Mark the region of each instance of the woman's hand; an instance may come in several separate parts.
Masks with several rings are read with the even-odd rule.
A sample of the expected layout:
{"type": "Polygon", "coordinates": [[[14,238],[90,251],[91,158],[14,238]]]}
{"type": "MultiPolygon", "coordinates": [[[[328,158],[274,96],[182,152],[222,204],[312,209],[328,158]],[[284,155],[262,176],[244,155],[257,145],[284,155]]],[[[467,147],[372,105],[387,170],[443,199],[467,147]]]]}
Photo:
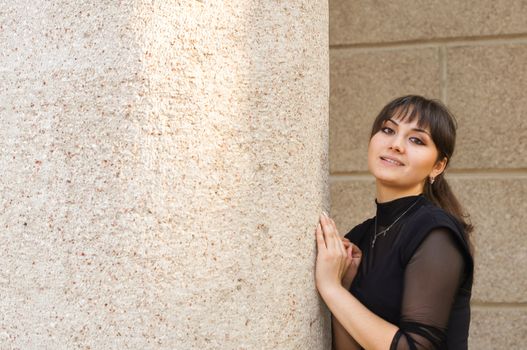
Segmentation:
{"type": "Polygon", "coordinates": [[[346,238],[342,237],[342,241],[347,251],[351,250],[351,263],[342,279],[342,284],[348,291],[358,271],[359,266],[362,258],[362,253],[360,249],[356,245],[352,243],[346,238]]]}
{"type": "Polygon", "coordinates": [[[317,289],[321,292],[325,289],[340,286],[345,276],[346,278],[346,283],[352,284],[348,280],[353,278],[356,272],[356,268],[348,273],[350,267],[353,261],[352,256],[353,246],[350,242],[344,243],[339,235],[334,221],[324,214],[320,215],[320,221],[317,226],[316,230],[317,250],[318,248],[315,276],[317,289]]]}

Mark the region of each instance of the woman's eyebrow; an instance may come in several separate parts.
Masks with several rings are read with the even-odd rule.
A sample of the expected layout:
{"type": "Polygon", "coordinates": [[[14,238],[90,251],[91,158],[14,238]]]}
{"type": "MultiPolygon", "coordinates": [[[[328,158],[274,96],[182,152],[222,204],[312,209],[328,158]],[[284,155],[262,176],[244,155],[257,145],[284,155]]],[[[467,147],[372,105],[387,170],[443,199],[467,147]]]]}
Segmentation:
{"type": "Polygon", "coordinates": [[[386,119],[386,121],[389,121],[393,123],[398,126],[399,124],[392,119],[391,118],[387,118],[389,119],[386,119]]]}
{"type": "MultiPolygon", "coordinates": [[[[412,128],[413,131],[415,131],[419,132],[424,133],[431,137],[430,133],[424,129],[420,128],[412,128]]],[[[389,119],[386,119],[386,121],[390,121],[391,122],[397,126],[399,126],[399,124],[392,119],[391,118],[387,118],[389,119]]]]}
{"type": "Polygon", "coordinates": [[[411,130],[424,133],[431,137],[430,133],[427,131],[423,129],[418,128],[414,128],[411,130]]]}

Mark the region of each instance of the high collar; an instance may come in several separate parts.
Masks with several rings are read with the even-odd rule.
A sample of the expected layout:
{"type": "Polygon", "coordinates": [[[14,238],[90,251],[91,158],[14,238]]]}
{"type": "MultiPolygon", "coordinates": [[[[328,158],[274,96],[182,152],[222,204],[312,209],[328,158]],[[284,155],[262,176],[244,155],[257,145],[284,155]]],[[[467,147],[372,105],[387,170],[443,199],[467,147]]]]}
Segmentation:
{"type": "MultiPolygon", "coordinates": [[[[380,203],[375,200],[376,206],[377,207],[376,214],[378,225],[386,227],[390,225],[401,215],[407,210],[415,203],[424,199],[424,194],[419,194],[421,195],[416,195],[398,198],[394,200],[386,202],[380,203]]],[[[415,205],[409,210],[411,211],[415,209],[417,205],[415,205]]],[[[408,214],[407,212],[405,216],[408,214]]]]}

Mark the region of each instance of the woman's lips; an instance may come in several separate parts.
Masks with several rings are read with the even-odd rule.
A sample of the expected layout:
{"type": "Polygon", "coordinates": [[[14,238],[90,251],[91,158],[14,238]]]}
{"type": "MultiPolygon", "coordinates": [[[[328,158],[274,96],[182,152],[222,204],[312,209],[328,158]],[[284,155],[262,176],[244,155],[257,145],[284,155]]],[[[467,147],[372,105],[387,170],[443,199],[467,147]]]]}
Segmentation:
{"type": "Polygon", "coordinates": [[[380,159],[385,162],[393,165],[400,166],[404,166],[404,164],[398,160],[393,158],[381,156],[380,159]]]}

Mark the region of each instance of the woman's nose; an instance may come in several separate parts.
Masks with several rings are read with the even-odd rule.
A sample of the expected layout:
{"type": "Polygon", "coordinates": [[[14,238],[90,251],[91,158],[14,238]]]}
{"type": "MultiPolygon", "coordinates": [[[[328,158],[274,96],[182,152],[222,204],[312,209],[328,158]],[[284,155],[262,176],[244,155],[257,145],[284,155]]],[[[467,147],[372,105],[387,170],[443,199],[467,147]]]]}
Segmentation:
{"type": "Polygon", "coordinates": [[[404,145],[403,141],[405,141],[400,137],[394,137],[391,144],[390,149],[400,153],[404,152],[404,145]]]}

